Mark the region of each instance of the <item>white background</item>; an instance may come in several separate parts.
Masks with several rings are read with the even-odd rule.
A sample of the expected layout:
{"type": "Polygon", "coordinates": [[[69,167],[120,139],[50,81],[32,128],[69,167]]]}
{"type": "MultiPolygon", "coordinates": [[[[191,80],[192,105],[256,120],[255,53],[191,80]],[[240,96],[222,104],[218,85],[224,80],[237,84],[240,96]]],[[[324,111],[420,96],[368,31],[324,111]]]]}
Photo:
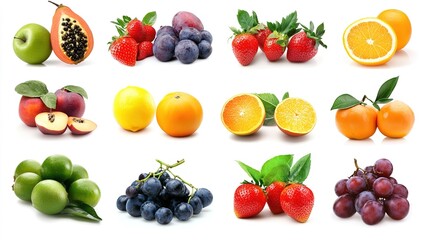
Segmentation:
{"type": "Polygon", "coordinates": [[[33,21],[50,29],[55,7],[46,1],[10,1],[0,9],[0,108],[1,112],[0,125],[0,237],[13,236],[22,239],[35,236],[47,239],[153,237],[192,237],[199,236],[252,238],[267,237],[328,237],[332,239],[371,237],[407,237],[411,233],[428,235],[423,224],[428,213],[426,176],[428,165],[424,149],[427,144],[428,123],[427,104],[424,100],[426,81],[423,69],[427,68],[426,49],[428,35],[421,1],[340,1],[341,5],[319,1],[199,1],[195,0],[147,1],[62,1],[86,20],[94,33],[95,45],[92,54],[81,64],[74,66],[60,62],[53,53],[43,66],[26,65],[15,56],[12,47],[13,36],[20,27],[33,21]],[[135,67],[127,67],[115,61],[107,50],[107,42],[117,33],[111,21],[123,15],[142,18],[146,12],[157,10],[158,18],[154,28],[171,24],[172,16],[180,10],[195,12],[214,37],[213,52],[209,59],[185,65],[177,61],[162,63],[153,58],[138,62],[135,67]],[[42,162],[47,156],[58,153],[68,155],[73,162],[85,166],[91,179],[99,184],[103,196],[95,209],[104,221],[95,223],[62,217],[42,215],[29,205],[19,200],[11,190],[13,173],[17,164],[24,159],[35,159],[42,162]],[[265,160],[280,154],[295,154],[297,159],[308,153],[312,153],[312,167],[306,183],[315,193],[315,205],[307,223],[301,225],[285,215],[272,216],[267,206],[259,217],[246,220],[236,219],[233,210],[233,192],[243,179],[250,180],[235,161],[240,160],[259,170],[265,160]],[[214,193],[214,203],[188,222],[174,221],[166,227],[117,211],[115,204],[116,199],[141,172],[156,170],[155,158],[171,163],[184,158],[186,163],[176,169],[177,173],[196,186],[209,188],[214,193]],[[270,64],[260,51],[252,64],[246,67],[239,65],[232,53],[229,26],[238,26],[236,15],[238,9],[257,12],[261,21],[275,21],[297,9],[299,21],[307,24],[311,19],[317,24],[324,22],[326,30],[324,40],[329,49],[320,49],[315,59],[303,64],[292,64],[284,59],[270,64]],[[333,214],[332,205],[336,198],[333,188],[337,180],[349,176],[354,169],[353,159],[357,158],[362,167],[372,164],[380,157],[390,158],[394,165],[393,176],[408,187],[411,209],[407,218],[401,221],[391,221],[388,216],[377,226],[366,226],[357,214],[349,219],[340,219],[333,214]],[[263,127],[256,135],[246,138],[233,136],[222,126],[219,113],[225,101],[235,94],[245,92],[271,92],[281,97],[286,90],[291,96],[304,98],[315,106],[318,119],[316,126],[309,135],[299,138],[287,137],[275,127],[263,127]],[[337,131],[334,120],[335,112],[329,110],[335,98],[342,93],[349,93],[359,98],[366,94],[374,98],[380,85],[389,78],[401,76],[392,97],[405,102],[413,108],[416,118],[412,132],[404,139],[387,139],[377,131],[371,139],[364,141],[349,141],[337,131]],[[201,126],[193,136],[186,138],[171,138],[162,132],[155,119],[145,131],[133,133],[122,130],[113,117],[113,98],[118,91],[129,85],[137,85],[150,91],[157,103],[168,93],[174,91],[188,92],[200,100],[204,111],[204,118],[201,126]],[[72,84],[84,87],[89,94],[84,117],[94,120],[99,126],[91,135],[76,137],[67,132],[60,136],[45,136],[36,129],[26,127],[18,117],[19,95],[13,90],[17,84],[31,79],[40,80],[46,83],[50,91],[72,84]],[[386,8],[398,8],[407,13],[412,21],[413,31],[410,43],[385,66],[369,68],[355,64],[345,53],[342,43],[342,33],[350,23],[362,17],[374,16],[386,8]]]}

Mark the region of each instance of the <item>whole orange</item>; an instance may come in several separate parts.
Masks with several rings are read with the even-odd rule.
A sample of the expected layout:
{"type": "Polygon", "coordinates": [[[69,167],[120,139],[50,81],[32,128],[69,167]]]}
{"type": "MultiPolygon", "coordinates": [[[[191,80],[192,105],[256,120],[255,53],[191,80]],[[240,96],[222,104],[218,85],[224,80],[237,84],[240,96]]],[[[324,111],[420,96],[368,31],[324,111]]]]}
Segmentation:
{"type": "Polygon", "coordinates": [[[415,118],[413,110],[406,104],[400,101],[396,100],[395,101],[388,103],[382,107],[378,113],[377,121],[377,125],[381,133],[387,137],[394,138],[401,138],[406,136],[411,130],[414,124],[415,118]]]}
{"type": "Polygon", "coordinates": [[[187,93],[181,92],[173,92],[166,95],[160,102],[157,107],[156,112],[156,118],[159,125],[162,130],[169,135],[175,137],[184,137],[192,135],[199,127],[202,121],[203,116],[203,112],[202,107],[199,101],[193,96],[187,93]]]}
{"type": "Polygon", "coordinates": [[[377,128],[377,111],[373,106],[363,105],[359,104],[350,108],[337,110],[336,115],[336,125],[339,131],[345,136],[351,139],[360,140],[366,139],[372,136],[375,132],[377,128]]]}
{"type": "Polygon", "coordinates": [[[382,11],[378,16],[379,19],[385,22],[390,25],[393,29],[396,35],[397,39],[397,51],[398,51],[406,46],[409,41],[411,37],[412,29],[411,23],[408,17],[403,11],[396,9],[389,9],[382,11]]]}

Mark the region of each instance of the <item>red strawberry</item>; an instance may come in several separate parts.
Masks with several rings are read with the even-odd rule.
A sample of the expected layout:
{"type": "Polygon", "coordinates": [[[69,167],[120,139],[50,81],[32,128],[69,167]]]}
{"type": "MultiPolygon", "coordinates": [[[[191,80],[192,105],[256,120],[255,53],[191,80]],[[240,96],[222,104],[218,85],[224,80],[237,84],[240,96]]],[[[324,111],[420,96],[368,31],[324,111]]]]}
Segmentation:
{"type": "Polygon", "coordinates": [[[262,188],[257,185],[249,183],[239,185],[234,194],[234,212],[238,218],[250,218],[255,216],[259,214],[263,209],[266,203],[266,199],[265,194],[262,188]]]}
{"type": "Polygon", "coordinates": [[[152,42],[148,41],[144,41],[138,44],[138,50],[137,61],[138,61],[142,60],[150,56],[153,56],[153,46],[152,42]]]}
{"type": "Polygon", "coordinates": [[[263,49],[265,41],[267,38],[272,32],[269,28],[265,27],[264,29],[258,30],[258,31],[255,35],[256,39],[257,38],[259,46],[259,47],[263,52],[263,49]]]}
{"type": "Polygon", "coordinates": [[[110,44],[109,49],[114,59],[128,66],[133,66],[136,64],[137,54],[137,49],[138,45],[134,38],[130,37],[121,37],[115,38],[115,37],[111,40],[113,40],[110,44]]]}
{"type": "Polygon", "coordinates": [[[279,43],[279,38],[273,37],[268,37],[265,42],[263,47],[263,51],[266,57],[269,61],[276,61],[281,58],[281,57],[284,53],[286,49],[286,47],[284,43],[284,41],[279,43]]]}
{"type": "Polygon", "coordinates": [[[290,36],[300,31],[298,28],[298,24],[297,13],[298,12],[294,11],[287,16],[282,18],[281,22],[276,21],[275,23],[269,22],[267,24],[269,28],[272,32],[266,39],[264,43],[263,50],[267,59],[270,61],[276,61],[282,57],[286,49],[287,44],[290,36]]]}
{"type": "Polygon", "coordinates": [[[144,35],[143,41],[147,41],[151,42],[155,39],[156,33],[156,31],[153,25],[156,21],[157,17],[157,15],[155,11],[151,11],[153,12],[148,12],[143,18],[142,22],[143,26],[143,37],[144,35]]]}
{"type": "Polygon", "coordinates": [[[144,31],[144,30],[142,22],[136,18],[135,18],[129,22],[128,23],[126,26],[126,29],[128,33],[128,35],[135,39],[137,43],[144,41],[144,36],[145,38],[144,31]]]}
{"type": "Polygon", "coordinates": [[[251,16],[248,12],[242,10],[238,10],[237,19],[241,27],[241,29],[230,27],[234,34],[234,38],[232,42],[232,46],[233,52],[236,58],[241,65],[246,66],[250,64],[253,60],[258,50],[259,45],[256,37],[255,36],[258,30],[259,30],[265,27],[258,22],[257,14],[253,11],[251,16]]]}
{"type": "Polygon", "coordinates": [[[243,33],[235,36],[232,42],[232,46],[233,52],[236,58],[241,65],[246,66],[250,64],[253,60],[258,50],[258,42],[255,36],[249,33],[243,33]]]}
{"type": "Polygon", "coordinates": [[[289,42],[286,56],[289,61],[294,62],[305,62],[313,58],[317,54],[319,45],[325,48],[328,48],[322,41],[322,36],[325,32],[323,23],[318,26],[315,33],[314,30],[314,26],[312,22],[310,22],[310,28],[303,26],[304,31],[296,34],[291,38],[289,42]]]}
{"type": "Polygon", "coordinates": [[[276,181],[272,183],[266,188],[267,203],[270,210],[273,214],[279,214],[284,212],[281,206],[280,199],[280,197],[281,193],[286,186],[286,182],[276,181]]]}
{"type": "Polygon", "coordinates": [[[298,183],[294,183],[285,187],[285,188],[281,193],[280,197],[280,201],[282,208],[284,212],[295,220],[299,222],[303,223],[307,221],[311,213],[314,203],[314,197],[313,193],[310,188],[302,184],[298,183]]]}

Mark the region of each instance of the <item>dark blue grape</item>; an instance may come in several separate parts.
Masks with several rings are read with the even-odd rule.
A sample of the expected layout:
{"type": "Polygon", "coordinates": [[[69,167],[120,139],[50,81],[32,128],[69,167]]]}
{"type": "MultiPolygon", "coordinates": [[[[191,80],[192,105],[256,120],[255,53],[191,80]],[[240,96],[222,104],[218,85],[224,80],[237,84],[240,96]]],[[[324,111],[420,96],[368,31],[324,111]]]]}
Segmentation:
{"type": "Polygon", "coordinates": [[[134,197],[136,198],[129,198],[127,202],[126,203],[126,210],[131,216],[136,217],[140,217],[141,215],[140,208],[143,203],[140,198],[134,197]]]}
{"type": "Polygon", "coordinates": [[[165,186],[166,182],[171,178],[168,172],[164,171],[159,178],[160,182],[161,182],[162,186],[165,186]]]}
{"type": "Polygon", "coordinates": [[[210,32],[206,30],[202,30],[201,32],[201,36],[202,40],[206,40],[207,41],[211,44],[213,40],[213,38],[210,32]]]}
{"type": "Polygon", "coordinates": [[[197,44],[201,42],[202,38],[200,31],[197,29],[192,27],[188,27],[186,28],[182,28],[182,29],[179,33],[179,40],[186,40],[184,39],[190,40],[196,43],[197,44]]]}
{"type": "Polygon", "coordinates": [[[127,187],[125,193],[128,198],[132,198],[137,196],[138,192],[138,190],[137,186],[133,185],[131,185],[127,187]]]}
{"type": "Polygon", "coordinates": [[[125,195],[122,195],[118,197],[116,203],[117,208],[121,211],[126,211],[126,203],[128,199],[129,198],[125,195]]]}
{"type": "Polygon", "coordinates": [[[180,40],[178,44],[176,45],[174,53],[175,53],[176,58],[180,60],[181,63],[188,64],[192,63],[198,58],[199,54],[199,50],[198,46],[194,41],[185,39],[184,40],[180,40]]]}
{"type": "Polygon", "coordinates": [[[193,213],[194,215],[198,215],[202,210],[203,209],[203,205],[201,199],[198,197],[194,195],[190,200],[189,203],[192,207],[193,209],[193,213]]]}
{"type": "Polygon", "coordinates": [[[195,192],[195,196],[199,197],[201,200],[204,208],[208,206],[212,203],[213,199],[213,195],[208,189],[204,188],[200,188],[195,192]]]}
{"type": "Polygon", "coordinates": [[[138,179],[141,180],[142,180],[148,177],[149,173],[142,173],[140,174],[138,179]]]}
{"type": "Polygon", "coordinates": [[[160,207],[152,201],[147,201],[142,204],[140,209],[141,211],[141,216],[146,220],[154,220],[155,218],[155,213],[158,209],[160,207]]]}
{"type": "Polygon", "coordinates": [[[193,210],[192,206],[189,203],[183,202],[176,206],[174,210],[174,214],[178,220],[179,219],[181,221],[186,221],[190,219],[193,214],[193,210]]]}
{"type": "Polygon", "coordinates": [[[174,58],[175,52],[175,48],[177,44],[178,40],[177,37],[174,37],[167,34],[165,34],[158,37],[157,38],[154,42],[153,47],[153,51],[154,55],[158,60],[162,62],[166,62],[171,60],[174,58]]]}
{"type": "Polygon", "coordinates": [[[163,225],[167,224],[171,222],[173,218],[173,212],[169,209],[164,207],[160,207],[155,213],[155,218],[158,223],[163,225]]]}
{"type": "Polygon", "coordinates": [[[142,188],[142,192],[146,195],[150,197],[156,197],[162,189],[162,185],[159,179],[154,177],[151,177],[143,183],[142,188]]]}
{"type": "Polygon", "coordinates": [[[157,31],[156,36],[157,38],[162,36],[163,35],[167,34],[168,35],[172,36],[177,37],[178,35],[176,31],[172,26],[163,26],[157,31]]]}
{"type": "Polygon", "coordinates": [[[211,44],[207,41],[206,40],[202,40],[198,45],[199,51],[199,57],[200,59],[204,59],[208,58],[211,54],[212,52],[212,48],[211,44]]]}
{"type": "Polygon", "coordinates": [[[177,179],[172,179],[168,181],[165,187],[166,191],[166,193],[170,195],[171,196],[179,196],[183,194],[186,188],[186,186],[184,186],[183,182],[177,179]]]}

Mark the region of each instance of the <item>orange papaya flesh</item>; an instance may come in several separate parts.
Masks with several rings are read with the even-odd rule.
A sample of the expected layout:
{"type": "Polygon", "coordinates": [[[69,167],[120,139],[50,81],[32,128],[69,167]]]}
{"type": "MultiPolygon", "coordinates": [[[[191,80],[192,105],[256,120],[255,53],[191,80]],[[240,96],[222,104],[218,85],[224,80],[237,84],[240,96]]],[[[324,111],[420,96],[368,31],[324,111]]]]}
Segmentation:
{"type": "Polygon", "coordinates": [[[92,32],[85,20],[68,7],[61,4],[59,5],[52,3],[58,6],[53,17],[51,31],[51,40],[52,48],[56,56],[62,61],[69,64],[78,64],[87,58],[90,54],[93,48],[94,40],[92,32]]]}

